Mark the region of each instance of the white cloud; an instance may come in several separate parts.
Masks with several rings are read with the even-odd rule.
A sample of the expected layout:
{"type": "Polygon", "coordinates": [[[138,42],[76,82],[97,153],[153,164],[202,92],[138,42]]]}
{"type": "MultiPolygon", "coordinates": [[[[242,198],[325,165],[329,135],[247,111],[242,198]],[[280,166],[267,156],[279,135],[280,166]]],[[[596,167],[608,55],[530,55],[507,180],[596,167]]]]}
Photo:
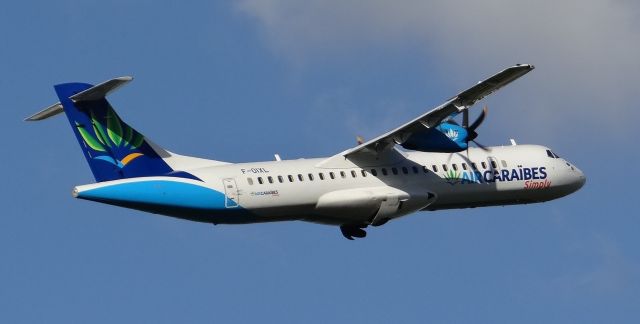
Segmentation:
{"type": "MultiPolygon", "coordinates": [[[[598,1],[522,1],[500,0],[476,1],[433,1],[409,0],[398,1],[244,0],[238,3],[239,10],[255,18],[262,27],[265,38],[273,50],[294,65],[312,64],[324,56],[340,56],[363,49],[380,49],[392,47],[410,47],[428,53],[424,59],[432,61],[449,81],[468,80],[469,76],[483,76],[515,63],[533,63],[539,68],[528,77],[526,94],[509,95],[500,102],[521,106],[516,112],[507,112],[506,118],[527,118],[532,121],[531,125],[547,125],[548,129],[560,129],[566,122],[574,122],[586,129],[605,126],[617,127],[617,137],[625,128],[633,132],[633,126],[639,115],[635,106],[636,89],[640,84],[640,44],[639,5],[629,1],[604,0],[598,1]]],[[[545,129],[548,136],[558,135],[545,129]]]]}

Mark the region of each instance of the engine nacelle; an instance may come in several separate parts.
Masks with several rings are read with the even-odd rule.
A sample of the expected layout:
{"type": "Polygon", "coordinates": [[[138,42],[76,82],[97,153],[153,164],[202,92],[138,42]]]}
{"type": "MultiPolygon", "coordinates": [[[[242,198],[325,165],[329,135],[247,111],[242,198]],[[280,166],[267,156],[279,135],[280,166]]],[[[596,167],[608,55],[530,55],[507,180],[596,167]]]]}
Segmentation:
{"type": "Polygon", "coordinates": [[[427,152],[446,152],[451,153],[466,150],[468,146],[467,139],[469,135],[467,130],[463,127],[458,125],[447,123],[442,123],[434,129],[428,129],[422,132],[413,133],[401,146],[406,149],[427,152]]]}

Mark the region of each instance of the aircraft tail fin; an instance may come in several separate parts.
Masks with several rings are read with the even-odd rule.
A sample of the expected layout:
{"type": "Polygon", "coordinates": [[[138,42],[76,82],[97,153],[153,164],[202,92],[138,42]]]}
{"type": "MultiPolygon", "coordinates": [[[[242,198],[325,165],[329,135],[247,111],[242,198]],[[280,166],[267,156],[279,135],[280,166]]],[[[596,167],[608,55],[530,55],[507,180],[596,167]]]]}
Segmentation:
{"type": "Polygon", "coordinates": [[[60,101],[26,119],[28,121],[42,120],[64,112],[69,121],[87,161],[97,182],[136,177],[153,176],[177,176],[198,179],[191,174],[181,171],[175,171],[162,157],[171,157],[171,153],[150,142],[139,132],[121,120],[105,97],[110,92],[131,81],[132,77],[120,77],[105,82],[95,86],[84,83],[71,83],[59,84],[54,87],[60,101]]]}

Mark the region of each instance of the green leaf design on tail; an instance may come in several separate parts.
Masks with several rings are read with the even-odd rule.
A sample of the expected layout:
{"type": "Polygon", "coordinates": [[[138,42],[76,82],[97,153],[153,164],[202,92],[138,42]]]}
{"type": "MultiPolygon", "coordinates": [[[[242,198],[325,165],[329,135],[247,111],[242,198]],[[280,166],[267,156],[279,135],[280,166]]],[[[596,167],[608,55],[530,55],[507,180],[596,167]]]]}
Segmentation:
{"type": "Polygon", "coordinates": [[[76,122],[76,127],[78,130],[85,143],[94,150],[104,152],[106,151],[103,145],[90,134],[84,127],[76,122]]]}
{"type": "Polygon", "coordinates": [[[116,146],[120,146],[122,139],[122,128],[119,119],[112,109],[109,109],[107,115],[107,131],[108,135],[111,140],[116,146]]]}
{"type": "Polygon", "coordinates": [[[107,137],[107,135],[105,132],[103,125],[97,120],[93,111],[91,111],[91,120],[93,125],[93,129],[96,136],[99,141],[104,145],[111,147],[111,144],[107,137]]]}
{"type": "Polygon", "coordinates": [[[123,124],[123,125],[125,129],[124,144],[122,144],[126,147],[130,145],[131,143],[132,138],[133,134],[133,131],[131,127],[125,124],[123,124]]]}
{"type": "Polygon", "coordinates": [[[131,142],[132,148],[138,149],[141,145],[142,145],[144,140],[144,136],[141,134],[137,132],[136,132],[132,144],[131,142]]]}

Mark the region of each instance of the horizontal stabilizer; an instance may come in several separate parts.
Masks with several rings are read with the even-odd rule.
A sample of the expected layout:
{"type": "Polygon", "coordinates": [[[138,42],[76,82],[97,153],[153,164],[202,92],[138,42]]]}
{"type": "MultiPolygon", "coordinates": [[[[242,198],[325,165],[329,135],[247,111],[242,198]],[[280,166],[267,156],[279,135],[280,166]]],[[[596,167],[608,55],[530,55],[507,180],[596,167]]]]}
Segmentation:
{"type": "Polygon", "coordinates": [[[60,102],[58,102],[29,117],[24,120],[27,121],[37,121],[49,118],[50,117],[54,116],[63,112],[63,107],[60,102]]]}
{"type": "MultiPolygon", "coordinates": [[[[98,100],[103,98],[113,91],[124,85],[133,79],[131,76],[123,76],[125,77],[120,77],[109,80],[69,97],[74,103],[84,101],[89,101],[98,100]]],[[[61,113],[64,111],[62,104],[58,102],[29,117],[25,118],[25,121],[36,121],[43,120],[61,113]]]]}
{"type": "Polygon", "coordinates": [[[133,79],[131,76],[123,76],[125,77],[120,77],[109,80],[69,97],[73,102],[88,101],[92,101],[101,99],[107,96],[111,92],[115,90],[129,82],[133,79]]]}

